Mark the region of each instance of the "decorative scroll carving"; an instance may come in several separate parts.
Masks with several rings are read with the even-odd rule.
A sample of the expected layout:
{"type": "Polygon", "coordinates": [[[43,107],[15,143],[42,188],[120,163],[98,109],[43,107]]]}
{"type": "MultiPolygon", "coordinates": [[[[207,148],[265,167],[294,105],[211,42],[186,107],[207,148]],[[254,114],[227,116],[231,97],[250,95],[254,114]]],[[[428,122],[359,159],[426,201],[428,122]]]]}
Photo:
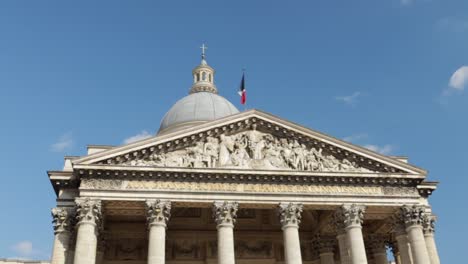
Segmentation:
{"type": "Polygon", "coordinates": [[[172,258],[177,259],[199,259],[201,254],[200,249],[201,247],[197,241],[185,240],[177,240],[172,243],[172,258]]]}
{"type": "Polygon", "coordinates": [[[364,217],[365,210],[365,206],[361,205],[352,204],[350,205],[342,205],[337,211],[335,215],[336,219],[344,224],[345,228],[350,226],[353,225],[362,225],[364,217]]]}
{"type": "Polygon", "coordinates": [[[236,257],[239,258],[269,258],[273,257],[273,245],[271,241],[236,241],[235,245],[235,249],[236,257]]]}
{"type": "Polygon", "coordinates": [[[301,214],[303,210],[303,205],[299,203],[280,203],[278,206],[278,212],[280,220],[281,225],[284,227],[288,225],[294,225],[298,226],[300,224],[301,220],[301,214]]]}
{"type": "Polygon", "coordinates": [[[159,200],[148,200],[146,201],[147,213],[147,222],[149,226],[152,225],[156,224],[163,225],[165,226],[170,217],[171,203],[170,201],[161,200],[157,199],[159,200]]]}
{"type": "Polygon", "coordinates": [[[423,219],[423,230],[425,234],[433,234],[435,231],[435,225],[436,217],[432,215],[426,214],[425,215],[423,219]]]}
{"type": "Polygon", "coordinates": [[[77,205],[76,214],[76,218],[79,224],[80,223],[84,223],[86,222],[96,224],[98,227],[101,226],[102,220],[101,205],[101,201],[99,200],[93,200],[89,198],[84,198],[86,199],[80,199],[76,200],[76,207],[77,205]]]}
{"type": "Polygon", "coordinates": [[[406,227],[409,227],[415,225],[422,225],[425,215],[425,208],[422,206],[415,205],[409,206],[410,205],[405,205],[400,208],[400,211],[401,215],[406,227]]]}
{"type": "Polygon", "coordinates": [[[66,232],[70,232],[71,230],[73,218],[74,217],[73,210],[70,208],[62,208],[58,207],[51,210],[51,214],[53,219],[52,221],[53,225],[54,233],[66,232]]]}
{"type": "Polygon", "coordinates": [[[315,171],[332,172],[372,172],[369,169],[362,167],[346,158],[338,159],[334,156],[326,153],[320,148],[308,147],[304,144],[300,143],[295,139],[279,138],[270,134],[260,132],[255,130],[251,130],[232,135],[221,134],[219,138],[210,136],[202,141],[197,141],[194,146],[188,147],[170,152],[155,152],[140,158],[122,161],[118,164],[136,166],[179,167],[210,168],[229,168],[252,169],[283,170],[315,171]]]}
{"type": "Polygon", "coordinates": [[[213,205],[213,216],[217,225],[232,225],[235,223],[238,209],[238,203],[236,202],[229,202],[225,201],[223,202],[214,202],[213,205]]]}

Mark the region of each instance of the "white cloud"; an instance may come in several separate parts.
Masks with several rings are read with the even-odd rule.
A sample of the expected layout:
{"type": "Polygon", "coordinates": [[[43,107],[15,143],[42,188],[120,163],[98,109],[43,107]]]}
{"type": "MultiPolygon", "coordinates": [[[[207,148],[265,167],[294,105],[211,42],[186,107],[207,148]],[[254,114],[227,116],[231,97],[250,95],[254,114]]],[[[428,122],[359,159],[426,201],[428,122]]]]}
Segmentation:
{"type": "Polygon", "coordinates": [[[127,138],[122,142],[125,144],[127,144],[142,140],[148,138],[152,136],[148,131],[144,130],[139,133],[133,136],[127,138]]]}
{"type": "Polygon", "coordinates": [[[453,73],[449,81],[449,86],[454,89],[462,91],[467,85],[468,87],[468,66],[462,66],[453,73]]]}
{"type": "Polygon", "coordinates": [[[74,142],[73,138],[72,137],[72,133],[70,132],[68,132],[59,137],[59,139],[55,143],[50,146],[51,151],[58,152],[62,152],[69,149],[73,146],[74,142]]]}
{"type": "Polygon", "coordinates": [[[346,104],[350,105],[354,105],[356,104],[358,99],[361,95],[361,93],[359,92],[354,92],[353,94],[346,96],[339,96],[335,97],[336,100],[344,102],[346,104]]]}
{"type": "Polygon", "coordinates": [[[383,146],[379,146],[371,144],[366,144],[368,145],[364,145],[364,147],[370,150],[381,153],[381,154],[386,155],[390,154],[394,149],[394,146],[388,144],[383,146]]]}
{"type": "Polygon", "coordinates": [[[361,134],[356,134],[348,136],[343,138],[344,141],[350,142],[354,142],[364,139],[368,138],[368,134],[364,133],[359,133],[361,134]]]}
{"type": "Polygon", "coordinates": [[[12,250],[19,255],[21,256],[19,257],[27,257],[32,255],[35,251],[33,248],[32,242],[30,241],[21,241],[16,244],[12,246],[12,250]]]}

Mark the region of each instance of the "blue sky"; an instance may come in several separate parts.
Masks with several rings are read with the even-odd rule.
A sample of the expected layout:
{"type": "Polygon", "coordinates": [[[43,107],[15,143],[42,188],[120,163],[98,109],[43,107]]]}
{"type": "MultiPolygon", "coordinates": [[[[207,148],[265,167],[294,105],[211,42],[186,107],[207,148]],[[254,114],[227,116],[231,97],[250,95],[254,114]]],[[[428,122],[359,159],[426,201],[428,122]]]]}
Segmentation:
{"type": "Polygon", "coordinates": [[[155,133],[164,114],[176,100],[186,95],[191,84],[191,70],[199,61],[199,45],[208,44],[208,63],[217,70],[216,83],[221,94],[239,106],[237,91],[243,66],[247,69],[248,107],[261,109],[306,126],[387,154],[409,156],[412,163],[428,170],[430,180],[442,181],[431,199],[434,210],[439,216],[436,236],[443,263],[456,263],[465,249],[467,232],[466,187],[468,183],[467,149],[468,121],[468,0],[400,0],[300,1],[114,1],[0,1],[0,166],[1,170],[0,201],[0,257],[49,258],[53,239],[49,209],[54,206],[55,196],[46,175],[47,170],[61,169],[64,155],[84,155],[87,144],[122,145],[128,138],[155,133]]]}

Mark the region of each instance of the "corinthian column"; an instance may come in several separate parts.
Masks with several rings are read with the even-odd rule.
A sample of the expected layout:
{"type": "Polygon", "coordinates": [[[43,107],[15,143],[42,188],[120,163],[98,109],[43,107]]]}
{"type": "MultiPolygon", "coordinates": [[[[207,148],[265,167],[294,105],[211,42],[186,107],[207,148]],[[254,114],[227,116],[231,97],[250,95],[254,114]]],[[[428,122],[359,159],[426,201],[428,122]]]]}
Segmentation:
{"type": "Polygon", "coordinates": [[[300,245],[299,233],[298,231],[301,220],[301,215],[303,208],[303,204],[293,203],[280,203],[278,207],[278,211],[281,225],[282,225],[284,245],[285,259],[285,264],[302,264],[301,250],[300,245]]]}
{"type": "Polygon", "coordinates": [[[238,206],[238,202],[229,202],[225,201],[223,202],[214,202],[212,207],[214,219],[217,225],[218,239],[217,243],[218,249],[218,264],[235,264],[234,237],[233,230],[237,215],[238,206]]]}
{"type": "Polygon", "coordinates": [[[397,263],[400,264],[413,264],[413,260],[411,251],[411,247],[408,240],[406,232],[405,227],[404,221],[402,217],[402,214],[399,212],[392,217],[393,223],[393,231],[396,242],[401,263],[397,263]]]}
{"type": "Polygon", "coordinates": [[[98,227],[101,223],[101,200],[92,200],[87,198],[85,199],[78,199],[76,202],[77,207],[76,211],[77,225],[77,231],[76,244],[74,258],[74,264],[95,264],[96,258],[97,239],[98,227]]]}
{"type": "Polygon", "coordinates": [[[170,201],[154,200],[146,200],[147,212],[147,221],[149,232],[148,255],[148,264],[165,264],[165,246],[166,234],[167,222],[170,217],[170,213],[171,205],[170,201]]]}
{"type": "Polygon", "coordinates": [[[52,253],[51,264],[66,264],[68,256],[70,243],[72,221],[73,215],[73,210],[70,208],[53,208],[51,212],[53,220],[54,236],[53,252],[52,253]]]}
{"type": "Polygon", "coordinates": [[[413,260],[413,264],[431,264],[430,260],[424,237],[422,223],[425,215],[424,211],[424,207],[420,206],[412,205],[414,206],[402,206],[401,211],[402,217],[405,223],[406,231],[411,248],[413,260]]]}
{"type": "Polygon", "coordinates": [[[352,205],[344,205],[340,207],[336,213],[336,218],[340,220],[344,225],[347,239],[349,244],[350,258],[350,264],[367,264],[367,260],[365,248],[364,241],[362,233],[362,225],[365,207],[361,205],[350,204],[352,205]]]}
{"type": "Polygon", "coordinates": [[[427,215],[424,219],[423,224],[424,237],[425,239],[426,245],[430,259],[430,264],[440,264],[440,261],[434,237],[435,225],[435,217],[431,215],[427,215]]]}

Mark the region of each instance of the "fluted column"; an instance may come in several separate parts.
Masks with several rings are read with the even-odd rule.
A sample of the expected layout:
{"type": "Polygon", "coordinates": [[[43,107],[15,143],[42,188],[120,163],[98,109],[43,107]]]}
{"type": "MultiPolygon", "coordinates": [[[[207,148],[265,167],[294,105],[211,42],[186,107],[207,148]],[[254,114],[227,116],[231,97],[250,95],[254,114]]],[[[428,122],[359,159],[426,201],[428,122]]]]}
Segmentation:
{"type": "Polygon", "coordinates": [[[352,205],[344,205],[340,207],[337,211],[335,216],[339,221],[343,223],[346,231],[346,236],[349,244],[350,258],[350,264],[367,264],[367,260],[364,242],[362,231],[362,224],[364,216],[365,207],[361,205],[350,204],[352,205]]]}
{"type": "Polygon", "coordinates": [[[424,236],[426,244],[426,245],[430,259],[430,264],[440,264],[440,261],[435,241],[434,237],[435,225],[435,217],[432,215],[428,215],[424,218],[423,225],[424,236]]]}
{"type": "Polygon", "coordinates": [[[370,235],[369,240],[371,249],[375,264],[388,264],[387,254],[386,249],[386,239],[385,237],[381,235],[373,234],[374,235],[370,235]]]}
{"type": "Polygon", "coordinates": [[[74,217],[73,213],[73,209],[69,208],[53,208],[51,212],[53,220],[54,236],[53,252],[52,253],[51,264],[66,264],[68,261],[71,234],[72,218],[74,217]]]}
{"type": "Polygon", "coordinates": [[[302,264],[302,260],[300,242],[299,233],[298,231],[301,220],[301,214],[303,209],[303,205],[298,203],[280,203],[278,207],[278,212],[283,232],[283,238],[285,258],[285,264],[302,264]]]}
{"type": "Polygon", "coordinates": [[[424,214],[425,208],[421,206],[412,205],[414,206],[402,206],[401,211],[402,217],[405,223],[408,240],[410,244],[414,264],[430,264],[430,260],[426,245],[424,236],[423,231],[422,224],[425,213],[424,214]]]}
{"type": "Polygon", "coordinates": [[[77,233],[74,260],[74,264],[95,264],[96,258],[98,227],[101,223],[101,200],[94,200],[87,198],[85,199],[80,199],[76,200],[77,210],[76,208],[77,228],[77,233]]]}
{"type": "Polygon", "coordinates": [[[315,239],[315,244],[320,257],[320,264],[333,264],[335,263],[334,258],[334,249],[336,244],[336,240],[334,236],[317,235],[315,239]]]}
{"type": "Polygon", "coordinates": [[[237,215],[238,206],[238,202],[229,202],[225,201],[223,202],[214,202],[212,207],[213,211],[213,216],[217,225],[218,241],[218,264],[235,264],[234,237],[233,230],[237,215]]]}
{"type": "Polygon", "coordinates": [[[165,264],[165,247],[166,233],[167,223],[170,217],[171,203],[170,201],[162,200],[146,200],[147,214],[147,222],[149,231],[148,252],[148,264],[165,264]]]}

